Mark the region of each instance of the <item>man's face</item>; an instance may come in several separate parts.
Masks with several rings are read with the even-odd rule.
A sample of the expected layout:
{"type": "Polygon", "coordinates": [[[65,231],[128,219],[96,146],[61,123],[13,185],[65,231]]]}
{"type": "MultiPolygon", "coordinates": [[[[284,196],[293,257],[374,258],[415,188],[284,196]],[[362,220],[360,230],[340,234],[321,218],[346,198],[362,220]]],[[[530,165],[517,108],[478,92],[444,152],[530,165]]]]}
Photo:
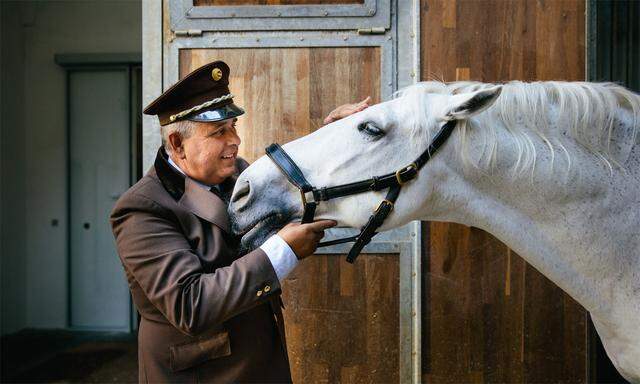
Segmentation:
{"type": "Polygon", "coordinates": [[[217,122],[190,122],[194,126],[191,136],[182,139],[182,153],[178,153],[178,159],[173,158],[188,176],[208,185],[219,184],[237,171],[235,163],[241,141],[236,131],[236,126],[237,117],[217,122]]]}

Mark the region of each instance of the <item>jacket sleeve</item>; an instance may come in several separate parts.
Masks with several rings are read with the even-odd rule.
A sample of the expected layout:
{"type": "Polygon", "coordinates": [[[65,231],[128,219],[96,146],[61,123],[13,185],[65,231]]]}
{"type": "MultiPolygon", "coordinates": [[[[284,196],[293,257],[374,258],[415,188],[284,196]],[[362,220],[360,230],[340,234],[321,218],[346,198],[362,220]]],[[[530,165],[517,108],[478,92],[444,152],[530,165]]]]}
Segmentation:
{"type": "Polygon", "coordinates": [[[111,222],[119,254],[123,264],[134,277],[150,301],[167,319],[172,325],[188,335],[196,335],[205,330],[268,300],[270,296],[280,293],[281,288],[275,272],[265,253],[258,249],[239,258],[227,267],[218,268],[211,273],[205,273],[199,258],[193,251],[188,241],[176,225],[176,219],[172,212],[162,207],[152,200],[140,195],[127,198],[117,204],[111,216],[111,222]]]}

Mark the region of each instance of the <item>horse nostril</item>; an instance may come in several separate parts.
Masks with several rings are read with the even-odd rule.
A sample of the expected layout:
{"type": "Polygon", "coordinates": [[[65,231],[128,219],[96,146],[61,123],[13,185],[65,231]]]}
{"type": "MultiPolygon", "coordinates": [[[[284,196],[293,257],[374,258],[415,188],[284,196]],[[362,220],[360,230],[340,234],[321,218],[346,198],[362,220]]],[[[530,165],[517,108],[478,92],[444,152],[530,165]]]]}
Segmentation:
{"type": "Polygon", "coordinates": [[[242,181],[239,185],[237,185],[231,198],[231,202],[236,203],[244,197],[249,195],[250,191],[250,185],[248,180],[244,180],[246,181],[242,181]]]}

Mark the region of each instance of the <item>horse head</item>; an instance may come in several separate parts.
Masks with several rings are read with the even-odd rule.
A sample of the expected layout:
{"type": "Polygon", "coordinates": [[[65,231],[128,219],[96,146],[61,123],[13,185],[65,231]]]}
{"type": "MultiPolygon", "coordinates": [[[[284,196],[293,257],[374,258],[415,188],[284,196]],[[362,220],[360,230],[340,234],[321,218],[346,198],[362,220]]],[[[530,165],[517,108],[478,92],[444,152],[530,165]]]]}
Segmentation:
{"type": "MultiPolygon", "coordinates": [[[[409,164],[426,149],[435,133],[448,121],[465,120],[491,106],[500,93],[501,86],[456,94],[423,93],[421,98],[410,92],[402,92],[394,99],[370,107],[365,110],[323,127],[312,133],[284,145],[284,149],[299,168],[311,185],[328,187],[345,184],[393,172],[409,164]]],[[[244,235],[243,242],[247,247],[255,247],[285,224],[302,218],[303,210],[300,191],[294,186],[267,156],[262,156],[240,175],[232,196],[229,210],[235,232],[244,235]]],[[[447,149],[443,148],[444,154],[437,156],[419,173],[419,177],[404,185],[393,210],[380,229],[387,230],[400,226],[423,215],[421,209],[437,189],[437,180],[447,173],[447,149]]],[[[387,192],[380,190],[346,196],[319,203],[315,215],[315,219],[331,219],[337,221],[339,227],[362,228],[387,192]]]]}

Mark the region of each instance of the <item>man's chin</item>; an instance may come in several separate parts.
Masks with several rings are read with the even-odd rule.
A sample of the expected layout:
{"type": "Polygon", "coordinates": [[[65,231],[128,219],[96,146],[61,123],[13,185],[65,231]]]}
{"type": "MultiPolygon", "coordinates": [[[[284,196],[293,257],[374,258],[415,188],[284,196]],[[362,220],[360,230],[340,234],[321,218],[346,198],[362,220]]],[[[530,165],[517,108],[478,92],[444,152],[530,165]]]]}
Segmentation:
{"type": "Polygon", "coordinates": [[[218,181],[212,184],[219,184],[223,182],[236,173],[236,167],[231,167],[233,168],[226,168],[218,170],[217,175],[216,173],[215,180],[218,181]]]}

